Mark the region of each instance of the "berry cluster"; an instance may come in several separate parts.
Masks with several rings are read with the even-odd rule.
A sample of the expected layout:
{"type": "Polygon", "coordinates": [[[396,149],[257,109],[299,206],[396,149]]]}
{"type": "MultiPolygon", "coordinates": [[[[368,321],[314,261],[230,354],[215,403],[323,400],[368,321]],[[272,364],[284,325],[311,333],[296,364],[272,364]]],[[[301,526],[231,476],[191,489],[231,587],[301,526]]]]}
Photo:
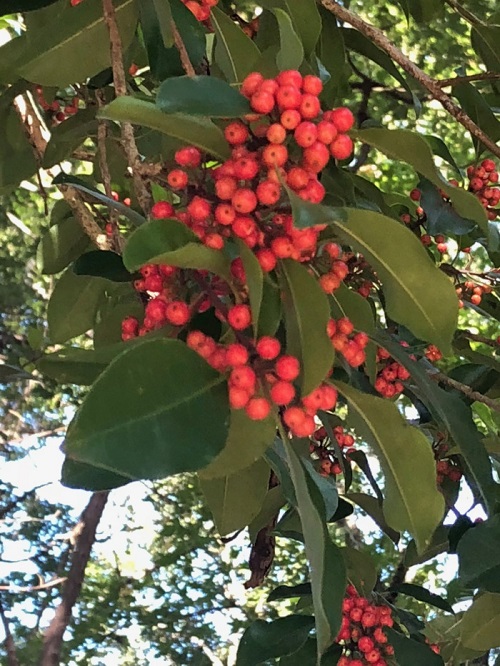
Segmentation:
{"type": "MultiPolygon", "coordinates": [[[[302,229],[295,228],[284,184],[302,199],[320,204],[326,192],[317,176],[331,158],[344,159],[352,153],[352,141],[346,132],[353,126],[354,118],[349,109],[343,107],[322,113],[318,96],[322,89],[321,79],[312,75],[302,76],[297,70],[281,72],[275,79],[264,79],[261,74],[254,72],[243,81],[241,92],[249,98],[252,109],[256,112],[242,121],[230,122],[225,129],[225,136],[232,148],[232,157],[216,167],[205,163],[203,155],[195,146],[181,149],[175,153],[176,167],[167,174],[167,183],[181,197],[182,209],[177,215],[208,247],[221,250],[229,237],[240,239],[254,251],[263,270],[268,272],[274,269],[278,259],[292,258],[298,261],[309,261],[316,255],[319,232],[324,229],[324,224],[302,229]]],[[[345,267],[336,262],[328,273],[336,277],[323,278],[324,287],[328,289],[346,273],[345,267]]]]}
{"type": "Polygon", "coordinates": [[[449,478],[451,481],[456,483],[459,482],[463,475],[462,470],[460,466],[455,460],[450,458],[451,459],[446,459],[438,460],[436,464],[437,478],[436,476],[437,484],[439,485],[443,484],[445,477],[449,478]]]}
{"type": "Polygon", "coordinates": [[[347,589],[347,595],[343,602],[343,615],[341,628],[336,640],[343,648],[343,653],[338,662],[338,666],[386,666],[393,663],[394,648],[389,644],[383,627],[393,627],[392,609],[387,606],[370,603],[369,599],[359,595],[353,586],[349,585],[347,589]]]}
{"type": "Polygon", "coordinates": [[[368,335],[363,332],[354,333],[354,325],[346,316],[338,320],[330,319],[327,325],[327,333],[335,350],[343,355],[348,364],[353,367],[357,367],[363,364],[366,359],[365,349],[369,341],[368,335]]]}
{"type": "Polygon", "coordinates": [[[441,360],[443,356],[441,352],[437,346],[431,344],[426,347],[424,353],[426,357],[429,361],[434,362],[441,360]]]}
{"type": "MultiPolygon", "coordinates": [[[[330,439],[325,428],[321,427],[315,431],[310,443],[310,452],[314,459],[319,460],[320,472],[322,476],[338,475],[342,473],[342,469],[330,439]]],[[[350,453],[356,452],[354,446],[355,441],[353,436],[345,431],[342,426],[334,426],[333,432],[336,442],[341,449],[345,449],[347,459],[350,453]]]]}
{"type": "Polygon", "coordinates": [[[464,306],[464,299],[477,306],[481,303],[483,294],[491,293],[492,289],[491,285],[477,283],[472,280],[468,280],[456,286],[456,292],[459,297],[459,306],[460,308],[464,306]]]}
{"type": "Polygon", "coordinates": [[[469,191],[473,192],[479,199],[487,212],[489,220],[494,220],[500,215],[500,210],[495,208],[500,202],[500,188],[493,186],[499,182],[499,174],[495,167],[495,163],[490,159],[484,159],[479,166],[469,166],[467,169],[467,175],[470,180],[469,187],[469,191]]]}
{"type": "Polygon", "coordinates": [[[70,100],[65,100],[61,98],[55,99],[50,103],[45,99],[42,86],[36,86],[35,90],[37,101],[40,106],[50,117],[54,126],[66,120],[70,116],[75,115],[78,111],[78,99],[75,95],[70,100]]]}
{"type": "MultiPolygon", "coordinates": [[[[270,414],[273,405],[283,409],[283,421],[294,435],[304,437],[312,435],[316,428],[314,417],[318,410],[333,410],[337,402],[337,391],[329,384],[323,383],[309,394],[299,399],[294,383],[300,375],[300,364],[298,359],[291,355],[283,354],[279,340],[271,336],[263,336],[254,342],[247,338],[240,336],[239,341],[228,345],[220,344],[200,331],[194,330],[187,335],[187,345],[201,355],[209,364],[220,372],[228,372],[229,400],[232,409],[244,409],[249,417],[254,420],[264,419],[270,414]]],[[[251,321],[251,313],[247,305],[235,305],[227,311],[227,323],[237,332],[247,328],[251,321]]]]}
{"type": "Polygon", "coordinates": [[[210,12],[211,8],[217,5],[219,0],[182,0],[183,4],[188,8],[198,21],[205,22],[209,20],[210,16],[210,12]]]}
{"type": "MultiPolygon", "coordinates": [[[[401,365],[390,356],[389,352],[382,348],[377,349],[377,362],[383,363],[383,367],[378,372],[374,385],[376,391],[386,398],[391,398],[398,397],[404,389],[402,382],[406,380],[410,377],[410,373],[401,365]]],[[[404,346],[408,345],[400,343],[404,346]]]]}

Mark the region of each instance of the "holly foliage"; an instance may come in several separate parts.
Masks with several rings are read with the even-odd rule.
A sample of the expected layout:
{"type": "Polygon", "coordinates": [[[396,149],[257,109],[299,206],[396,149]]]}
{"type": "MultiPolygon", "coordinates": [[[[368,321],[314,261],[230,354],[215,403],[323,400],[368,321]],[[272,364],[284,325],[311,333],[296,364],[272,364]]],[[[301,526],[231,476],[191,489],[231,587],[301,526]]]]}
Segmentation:
{"type": "MultiPolygon", "coordinates": [[[[0,209],[2,454],[7,462],[23,458],[25,437],[38,433],[40,442],[64,429],[62,485],[93,494],[74,530],[66,511],[31,489],[22,494],[6,480],[0,509],[6,543],[21,538],[41,580],[35,586],[13,570],[0,602],[7,664],[101,663],[109,657],[127,665],[165,657],[169,663],[394,665],[490,663],[500,645],[499,361],[500,77],[500,15],[491,2],[404,0],[381,6],[320,0],[266,0],[259,3],[222,0],[9,0],[0,19],[0,209]],[[92,549],[105,503],[139,480],[156,515],[142,578],[128,574],[92,549]],[[439,554],[447,564],[458,556],[458,575],[440,595],[429,589],[430,562],[439,554]],[[249,570],[243,598],[242,552],[250,550],[249,570]],[[21,612],[37,618],[29,627],[17,619],[21,612]],[[19,503],[28,526],[17,529],[19,503]]],[[[138,521],[131,505],[124,523],[138,521]]]]}

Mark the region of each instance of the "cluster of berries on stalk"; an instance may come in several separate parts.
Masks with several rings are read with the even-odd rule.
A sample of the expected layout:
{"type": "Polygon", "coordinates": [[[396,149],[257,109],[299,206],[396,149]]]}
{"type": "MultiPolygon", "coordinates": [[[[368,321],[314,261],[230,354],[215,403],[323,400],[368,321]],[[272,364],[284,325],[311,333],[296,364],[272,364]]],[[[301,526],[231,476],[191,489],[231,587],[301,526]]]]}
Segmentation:
{"type": "Polygon", "coordinates": [[[454,483],[458,483],[461,479],[463,475],[462,467],[458,456],[449,456],[449,445],[446,436],[439,432],[433,445],[433,450],[436,463],[436,480],[439,487],[443,486],[447,478],[454,483]]]}
{"type": "MultiPolygon", "coordinates": [[[[374,386],[376,391],[386,398],[393,398],[397,397],[403,392],[404,388],[402,382],[410,378],[410,374],[406,368],[393,359],[388,351],[382,348],[378,348],[376,357],[377,363],[381,363],[384,366],[378,371],[374,386]]],[[[402,346],[409,346],[402,342],[402,346]]]]}
{"type": "MultiPolygon", "coordinates": [[[[287,188],[304,200],[319,204],[324,199],[325,190],[318,177],[331,158],[344,159],[351,155],[353,144],[347,133],[355,121],[350,109],[343,107],[322,113],[318,96],[322,89],[322,81],[314,75],[302,76],[297,70],[281,72],[275,79],[264,79],[260,73],[252,73],[243,81],[241,91],[249,100],[253,112],[243,120],[230,122],[224,129],[225,136],[232,149],[231,157],[218,166],[207,165],[202,154],[195,146],[181,149],[175,153],[176,167],[167,174],[167,182],[182,200],[177,216],[209,247],[222,250],[228,238],[238,238],[253,250],[263,270],[269,272],[275,268],[278,259],[291,258],[300,262],[310,261],[316,254],[319,233],[326,225],[317,225],[303,229],[294,226],[287,188]]],[[[337,276],[343,275],[341,267],[339,263],[331,268],[337,276]]]]}
{"type": "Polygon", "coordinates": [[[36,97],[39,105],[44,112],[50,116],[52,123],[55,125],[59,124],[71,116],[76,114],[78,111],[78,99],[75,95],[69,99],[57,98],[49,103],[45,98],[42,86],[36,85],[35,90],[36,97]]]}
{"type": "Polygon", "coordinates": [[[500,202],[500,188],[495,186],[499,181],[499,175],[494,161],[490,159],[484,159],[479,166],[469,166],[467,170],[467,175],[470,179],[469,190],[477,196],[487,212],[489,220],[495,220],[500,214],[500,210],[496,208],[500,202]]]}
{"type": "Polygon", "coordinates": [[[392,609],[388,606],[371,603],[366,597],[360,596],[353,586],[349,585],[347,589],[347,595],[343,602],[342,611],[343,615],[341,628],[335,641],[343,647],[343,653],[338,662],[338,666],[387,666],[394,663],[393,659],[394,649],[389,643],[383,627],[393,627],[392,609]]]}
{"type": "MultiPolygon", "coordinates": [[[[319,427],[314,433],[309,446],[310,453],[313,458],[319,461],[319,473],[323,476],[336,476],[342,473],[342,469],[334,448],[326,430],[324,427],[319,427]]],[[[345,431],[341,425],[333,427],[333,434],[338,445],[348,459],[350,454],[356,451],[354,447],[355,440],[352,434],[345,431]]]]}
{"type": "Polygon", "coordinates": [[[461,309],[464,305],[464,299],[477,306],[481,303],[483,295],[492,292],[492,287],[487,284],[475,282],[470,279],[456,285],[456,292],[459,298],[459,306],[461,309]]]}

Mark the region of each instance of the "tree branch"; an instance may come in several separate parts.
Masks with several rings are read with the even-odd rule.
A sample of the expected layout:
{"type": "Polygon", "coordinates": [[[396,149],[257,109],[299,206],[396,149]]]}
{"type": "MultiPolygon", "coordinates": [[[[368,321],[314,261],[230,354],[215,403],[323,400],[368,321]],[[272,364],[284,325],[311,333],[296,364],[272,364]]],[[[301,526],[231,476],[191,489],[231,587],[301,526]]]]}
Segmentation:
{"type": "Polygon", "coordinates": [[[60,654],[64,634],[70,622],[73,608],[76,602],[82,587],[85,571],[95,539],[97,527],[100,520],[109,495],[108,491],[93,494],[80,519],[81,529],[73,555],[70,568],[62,594],[62,599],[50,624],[45,634],[41,658],[38,666],[58,666],[60,662],[60,654]]]}
{"type": "Polygon", "coordinates": [[[191,77],[195,76],[195,71],[189,57],[186,47],[182,38],[173,19],[170,20],[170,25],[174,39],[174,43],[179,53],[182,66],[187,75],[191,77]]]}
{"type": "MultiPolygon", "coordinates": [[[[116,20],[115,10],[113,4],[113,0],[102,0],[104,13],[104,18],[109,32],[113,77],[116,97],[127,96],[126,78],[123,63],[123,56],[122,43],[116,20]]],[[[131,173],[138,202],[145,213],[149,212],[152,200],[151,196],[137,168],[141,161],[135,139],[133,127],[130,123],[122,122],[121,127],[122,143],[131,173]]]]}
{"type": "Polygon", "coordinates": [[[500,73],[496,72],[489,71],[465,76],[458,76],[446,79],[437,80],[436,82],[441,88],[450,86],[454,86],[475,81],[479,81],[500,80],[500,73]]]}
{"type": "Polygon", "coordinates": [[[0,616],[4,630],[5,636],[4,642],[6,651],[7,661],[7,666],[20,666],[17,658],[16,647],[10,629],[10,625],[5,613],[3,605],[0,599],[0,616]]]}
{"type": "Polygon", "coordinates": [[[437,382],[440,382],[449,386],[457,390],[467,396],[471,401],[475,401],[483,403],[496,412],[500,412],[500,404],[494,400],[474,390],[469,386],[455,380],[440,372],[429,373],[430,378],[437,382]]]}
{"type": "Polygon", "coordinates": [[[106,235],[96,222],[94,218],[84,203],[80,195],[75,188],[68,185],[59,186],[65,200],[73,211],[77,219],[85,232],[96,246],[102,250],[110,250],[110,244],[106,235]]]}
{"type": "Polygon", "coordinates": [[[358,16],[334,0],[320,0],[322,5],[339,19],[350,24],[365,36],[373,43],[384,51],[409,74],[431,93],[434,98],[440,102],[444,109],[458,121],[474,137],[480,141],[496,156],[500,158],[500,148],[449,96],[443,92],[440,84],[420,69],[391,42],[381,30],[366,22],[358,16]]]}

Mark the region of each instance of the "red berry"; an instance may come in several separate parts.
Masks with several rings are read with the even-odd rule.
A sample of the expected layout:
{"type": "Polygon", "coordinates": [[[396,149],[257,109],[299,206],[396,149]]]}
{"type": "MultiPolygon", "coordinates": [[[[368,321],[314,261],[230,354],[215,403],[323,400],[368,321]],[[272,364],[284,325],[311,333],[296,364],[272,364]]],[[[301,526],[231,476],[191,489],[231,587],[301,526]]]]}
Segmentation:
{"type": "Polygon", "coordinates": [[[231,407],[235,409],[241,409],[245,407],[249,401],[251,397],[250,393],[244,389],[239,388],[234,386],[229,386],[229,402],[231,407]]]}
{"type": "Polygon", "coordinates": [[[151,216],[155,219],[163,219],[171,217],[174,213],[174,208],[169,202],[165,201],[157,201],[153,206],[151,210],[151,216]]]}
{"type": "Polygon", "coordinates": [[[183,170],[179,169],[175,169],[170,171],[167,177],[167,181],[170,187],[175,190],[183,189],[187,186],[188,182],[188,176],[183,170]]]}
{"type": "Polygon", "coordinates": [[[175,162],[181,166],[185,166],[195,168],[199,166],[201,162],[201,152],[196,148],[191,146],[177,150],[175,154],[175,162]]]}
{"type": "Polygon", "coordinates": [[[284,142],[286,138],[286,129],[281,123],[275,123],[270,125],[266,132],[266,137],[270,143],[276,144],[280,144],[284,142]]]}
{"type": "Polygon", "coordinates": [[[230,385],[248,391],[253,394],[254,393],[257,379],[255,373],[251,367],[247,365],[242,365],[233,369],[230,375],[229,380],[230,385]]]}
{"type": "Polygon", "coordinates": [[[330,145],[330,152],[333,157],[338,160],[342,160],[346,159],[351,156],[353,148],[353,143],[349,136],[343,134],[339,134],[336,138],[330,145]]]}
{"type": "Polygon", "coordinates": [[[276,101],[281,111],[289,109],[299,109],[302,101],[302,95],[300,91],[297,87],[290,85],[281,85],[276,93],[276,101]]]}
{"type": "Polygon", "coordinates": [[[226,359],[228,364],[232,366],[237,366],[244,365],[248,362],[249,354],[246,348],[241,344],[237,343],[233,343],[227,347],[226,354],[226,359]]]}
{"type": "Polygon", "coordinates": [[[278,359],[275,365],[275,371],[279,378],[288,381],[293,381],[299,376],[300,372],[300,365],[299,361],[296,357],[289,355],[284,355],[278,359]]]}
{"type": "Polygon", "coordinates": [[[258,341],[256,346],[256,350],[260,357],[267,360],[273,360],[279,355],[281,348],[280,342],[276,338],[269,336],[262,336],[258,341]]]}
{"type": "Polygon", "coordinates": [[[243,123],[239,122],[232,122],[225,128],[224,133],[226,139],[230,144],[235,145],[239,145],[245,143],[249,136],[249,133],[247,128],[243,123]]]}
{"type": "Polygon", "coordinates": [[[252,72],[243,80],[241,90],[242,94],[247,97],[251,97],[257,90],[265,78],[258,72],[252,72]]]}
{"type": "Polygon", "coordinates": [[[237,212],[245,214],[253,211],[256,207],[258,202],[257,197],[254,191],[248,188],[240,188],[235,191],[232,197],[231,201],[232,205],[237,212]]]}
{"type": "Polygon", "coordinates": [[[264,398],[260,397],[251,398],[245,408],[245,410],[250,419],[255,420],[262,420],[266,418],[269,414],[271,410],[271,406],[268,400],[264,398]]]}
{"type": "Polygon", "coordinates": [[[234,306],[229,310],[227,319],[231,327],[236,330],[244,330],[250,325],[251,321],[251,312],[249,306],[244,304],[240,304],[234,306]]]}
{"type": "Polygon", "coordinates": [[[336,109],[332,110],[331,114],[330,119],[336,127],[339,132],[347,132],[353,127],[355,120],[353,113],[346,107],[341,107],[336,109]]]}
{"type": "Polygon", "coordinates": [[[274,383],[271,388],[270,393],[272,401],[277,405],[281,406],[289,404],[295,396],[295,389],[292,383],[285,381],[280,380],[274,383]]]}
{"type": "Polygon", "coordinates": [[[306,75],[303,79],[303,90],[305,93],[309,93],[314,95],[318,95],[322,92],[323,86],[321,79],[319,77],[312,75],[306,75]]]}
{"type": "Polygon", "coordinates": [[[296,128],[294,132],[294,136],[295,140],[300,147],[306,148],[310,146],[316,141],[318,133],[317,126],[313,123],[309,121],[302,121],[296,128]]]}
{"type": "Polygon", "coordinates": [[[255,111],[262,114],[268,114],[273,110],[275,102],[273,95],[267,92],[263,91],[258,91],[251,95],[250,102],[251,108],[255,111]]]}
{"type": "Polygon", "coordinates": [[[176,326],[183,326],[189,321],[190,317],[190,313],[188,305],[182,301],[173,301],[167,304],[166,311],[166,317],[169,322],[170,323],[176,326]]]}

